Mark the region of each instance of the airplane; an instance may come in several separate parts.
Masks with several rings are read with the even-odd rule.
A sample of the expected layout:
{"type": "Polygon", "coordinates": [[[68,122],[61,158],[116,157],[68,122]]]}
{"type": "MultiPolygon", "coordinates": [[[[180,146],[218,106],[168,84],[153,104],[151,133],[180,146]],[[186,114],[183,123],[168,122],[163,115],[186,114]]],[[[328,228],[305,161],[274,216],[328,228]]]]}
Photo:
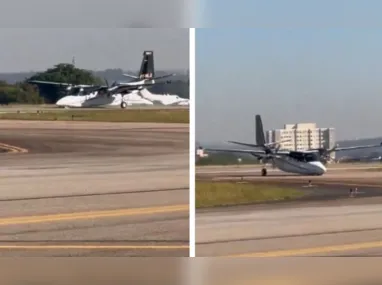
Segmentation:
{"type": "MultiPolygon", "coordinates": [[[[108,91],[108,84],[106,79],[106,86],[76,85],[72,85],[68,86],[67,90],[67,95],[63,97],[56,102],[56,106],[60,107],[69,108],[86,108],[104,106],[116,106],[120,105],[122,109],[133,105],[153,105],[153,103],[139,95],[138,90],[133,90],[126,94],[121,94],[117,93],[111,94],[108,91]]],[[[48,84],[56,84],[50,82],[48,84]]]]}
{"type": "MultiPolygon", "coordinates": [[[[269,144],[265,143],[265,139],[261,117],[260,115],[256,115],[256,144],[252,144],[233,141],[228,142],[249,147],[256,149],[204,149],[208,151],[229,152],[244,153],[252,155],[258,158],[264,165],[261,170],[261,176],[267,176],[267,170],[266,165],[269,161],[273,166],[273,167],[285,172],[303,175],[314,176],[320,176],[327,172],[325,165],[321,162],[319,153],[317,150],[295,151],[280,151],[280,142],[270,143],[269,144]]],[[[382,142],[381,144],[378,146],[382,146],[382,142]]]]}
{"type": "MultiPolygon", "coordinates": [[[[160,84],[163,82],[156,82],[156,80],[175,75],[176,74],[171,74],[158,77],[155,77],[154,64],[154,55],[152,51],[144,51],[139,76],[124,74],[126,76],[133,77],[136,81],[125,83],[114,82],[110,87],[108,82],[105,78],[106,85],[86,85],[82,84],[78,85],[67,83],[33,80],[29,81],[29,83],[40,84],[51,84],[60,86],[66,86],[67,95],[56,102],[56,105],[60,107],[92,107],[104,105],[115,105],[115,102],[119,102],[120,107],[123,109],[130,105],[135,104],[154,105],[151,101],[144,98],[139,99],[137,98],[138,92],[133,92],[156,84],[160,84]],[[101,99],[95,100],[96,96],[98,98],[102,97],[101,99]]],[[[168,81],[164,83],[172,83],[168,81]]]]}
{"type": "Polygon", "coordinates": [[[152,102],[157,102],[160,104],[168,106],[189,106],[189,99],[183,98],[177,95],[169,94],[154,94],[145,88],[140,91],[141,96],[146,99],[152,102]]]}
{"type": "Polygon", "coordinates": [[[85,91],[80,91],[80,93],[76,95],[69,95],[62,98],[57,101],[56,104],[58,107],[71,108],[86,108],[104,106],[123,106],[124,109],[126,106],[139,105],[153,105],[153,103],[146,99],[142,98],[137,90],[131,92],[125,95],[119,94],[114,94],[110,95],[98,94],[103,90],[98,90],[91,93],[85,93],[85,91]]]}

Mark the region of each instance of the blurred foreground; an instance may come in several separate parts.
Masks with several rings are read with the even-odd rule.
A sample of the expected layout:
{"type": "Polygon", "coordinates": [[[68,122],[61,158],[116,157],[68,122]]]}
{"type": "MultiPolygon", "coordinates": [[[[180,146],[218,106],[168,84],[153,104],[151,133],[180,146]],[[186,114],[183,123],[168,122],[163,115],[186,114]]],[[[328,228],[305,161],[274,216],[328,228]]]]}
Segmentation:
{"type": "Polygon", "coordinates": [[[87,258],[65,259],[29,258],[27,259],[4,259],[0,271],[2,278],[2,284],[85,284],[98,285],[111,284],[116,285],[135,284],[144,285],[153,284],[158,285],[189,284],[228,285],[238,284],[243,285],[266,284],[323,285],[337,285],[346,284],[357,285],[378,284],[382,281],[381,258],[282,258],[278,259],[254,258],[160,258],[87,258]]]}
{"type": "Polygon", "coordinates": [[[296,285],[343,285],[341,284],[354,285],[379,284],[382,280],[381,262],[382,258],[314,258],[309,258],[247,258],[240,259],[218,258],[205,258],[203,268],[205,277],[203,284],[214,285],[230,285],[234,284],[247,285],[261,284],[262,285],[287,285],[291,284],[296,285]]]}

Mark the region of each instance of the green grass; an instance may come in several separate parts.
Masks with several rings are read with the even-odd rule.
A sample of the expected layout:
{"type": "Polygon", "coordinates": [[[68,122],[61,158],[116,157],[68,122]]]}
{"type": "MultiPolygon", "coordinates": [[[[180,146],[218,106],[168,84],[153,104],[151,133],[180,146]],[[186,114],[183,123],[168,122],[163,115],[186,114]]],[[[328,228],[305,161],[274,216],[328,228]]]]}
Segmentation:
{"type": "Polygon", "coordinates": [[[262,202],[286,200],[302,197],[305,193],[292,188],[281,187],[273,185],[259,184],[250,184],[230,182],[216,182],[196,181],[196,208],[201,208],[223,206],[248,204],[262,202]]]}
{"type": "Polygon", "coordinates": [[[56,111],[51,111],[36,113],[38,112],[30,113],[4,113],[0,114],[0,119],[15,120],[25,120],[58,121],[87,121],[110,122],[146,122],[169,123],[189,123],[189,110],[176,110],[89,110],[82,110],[78,111],[74,110],[56,111]]]}
{"type": "Polygon", "coordinates": [[[370,168],[366,168],[365,171],[372,172],[381,172],[382,170],[382,166],[375,166],[377,167],[370,168]]]}

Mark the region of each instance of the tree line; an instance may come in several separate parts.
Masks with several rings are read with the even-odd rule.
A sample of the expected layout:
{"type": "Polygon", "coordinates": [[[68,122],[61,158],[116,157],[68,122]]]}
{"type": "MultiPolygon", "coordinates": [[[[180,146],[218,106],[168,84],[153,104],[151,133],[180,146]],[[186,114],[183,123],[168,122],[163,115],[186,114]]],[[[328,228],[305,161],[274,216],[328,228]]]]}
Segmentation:
{"type": "MultiPolygon", "coordinates": [[[[35,74],[23,81],[12,84],[0,80],[0,104],[10,104],[14,103],[31,104],[40,104],[44,103],[51,104],[55,103],[59,99],[66,95],[66,90],[63,86],[40,84],[35,85],[28,83],[31,80],[36,80],[57,82],[70,83],[76,85],[80,84],[91,85],[105,85],[105,79],[101,78],[91,71],[77,68],[71,64],[58,64],[43,72],[35,74]]],[[[160,94],[165,93],[176,94],[185,98],[189,98],[189,81],[177,79],[170,84],[160,84],[152,87],[149,91],[160,94]]],[[[109,80],[112,78],[106,78],[109,80]]]]}

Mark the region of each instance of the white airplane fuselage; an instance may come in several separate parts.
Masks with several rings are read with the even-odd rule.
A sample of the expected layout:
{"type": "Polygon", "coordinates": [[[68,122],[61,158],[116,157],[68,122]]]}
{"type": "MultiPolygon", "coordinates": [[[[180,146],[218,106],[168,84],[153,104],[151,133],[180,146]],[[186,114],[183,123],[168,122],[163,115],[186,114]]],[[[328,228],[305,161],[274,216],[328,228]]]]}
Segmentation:
{"type": "Polygon", "coordinates": [[[189,104],[189,99],[184,98],[180,97],[177,95],[166,94],[162,95],[152,93],[146,89],[143,89],[139,91],[143,98],[147,99],[152,102],[157,102],[160,104],[168,106],[172,105],[174,106],[178,105],[179,106],[188,106],[189,104]]]}
{"type": "Polygon", "coordinates": [[[137,94],[137,91],[132,92],[123,96],[120,94],[114,94],[110,96],[102,95],[97,96],[97,92],[92,93],[87,95],[69,95],[62,98],[56,102],[56,105],[60,107],[67,107],[78,108],[104,106],[117,106],[121,105],[122,101],[126,103],[127,106],[136,105],[154,105],[151,101],[143,98],[137,94]]]}
{"type": "Polygon", "coordinates": [[[275,167],[276,167],[282,171],[290,173],[292,173],[304,175],[323,175],[327,170],[325,166],[319,161],[305,162],[296,160],[286,156],[274,156],[272,160],[275,167]]]}

